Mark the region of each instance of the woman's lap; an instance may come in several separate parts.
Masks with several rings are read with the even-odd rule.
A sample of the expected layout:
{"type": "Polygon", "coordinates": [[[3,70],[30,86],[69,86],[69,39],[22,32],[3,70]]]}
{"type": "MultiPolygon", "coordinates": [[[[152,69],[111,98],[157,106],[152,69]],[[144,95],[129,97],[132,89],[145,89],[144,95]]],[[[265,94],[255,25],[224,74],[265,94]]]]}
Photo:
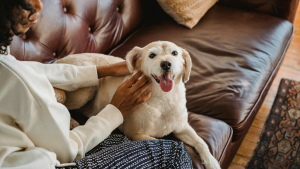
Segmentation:
{"type": "Polygon", "coordinates": [[[98,169],[99,168],[192,168],[191,158],[184,147],[182,142],[178,142],[167,140],[153,140],[135,141],[131,141],[126,137],[122,135],[112,135],[98,145],[86,154],[86,157],[80,160],[76,161],[78,168],[98,169]]]}

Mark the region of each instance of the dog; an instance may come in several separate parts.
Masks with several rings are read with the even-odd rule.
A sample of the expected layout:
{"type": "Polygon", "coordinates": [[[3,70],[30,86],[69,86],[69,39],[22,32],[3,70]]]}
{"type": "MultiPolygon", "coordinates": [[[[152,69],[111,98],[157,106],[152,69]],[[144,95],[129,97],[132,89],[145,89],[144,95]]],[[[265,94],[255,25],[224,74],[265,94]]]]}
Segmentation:
{"type": "MultiPolygon", "coordinates": [[[[118,127],[128,138],[136,141],[141,140],[153,140],[167,135],[173,132],[174,135],[185,143],[195,148],[199,154],[203,163],[207,169],[220,169],[220,165],[210,152],[208,146],[203,139],[198,136],[195,131],[188,123],[188,114],[186,106],[186,90],[184,84],[189,80],[192,64],[191,59],[187,51],[170,42],[164,41],[157,41],[149,44],[142,48],[138,47],[134,47],[125,57],[129,71],[134,74],[138,71],[142,71],[144,75],[151,79],[152,83],[145,92],[151,91],[151,96],[150,98],[124,117],[124,123],[118,127]]],[[[95,115],[103,109],[111,101],[113,96],[119,85],[132,76],[131,74],[123,77],[109,77],[101,78],[98,86],[87,88],[83,88],[73,92],[66,92],[67,98],[65,104],[68,109],[76,109],[81,108],[84,114],[89,117],[95,115]]],[[[125,60],[116,57],[99,54],[79,54],[69,56],[57,61],[56,63],[65,63],[77,65],[105,65],[120,62],[125,60]]]]}

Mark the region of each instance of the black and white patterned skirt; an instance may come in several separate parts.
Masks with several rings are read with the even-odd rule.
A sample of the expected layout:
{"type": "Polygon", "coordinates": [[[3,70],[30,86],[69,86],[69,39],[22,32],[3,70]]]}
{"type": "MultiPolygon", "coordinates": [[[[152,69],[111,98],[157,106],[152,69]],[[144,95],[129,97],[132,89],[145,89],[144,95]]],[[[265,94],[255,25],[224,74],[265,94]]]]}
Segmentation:
{"type": "Polygon", "coordinates": [[[78,166],[68,167],[60,167],[56,169],[97,169],[101,168],[105,169],[116,168],[134,168],[145,169],[154,168],[183,169],[188,169],[192,168],[192,164],[191,159],[187,151],[184,147],[182,142],[178,142],[174,141],[158,139],[156,140],[130,141],[127,137],[119,134],[110,135],[110,136],[94,148],[87,153],[85,158],[75,161],[78,166]]]}

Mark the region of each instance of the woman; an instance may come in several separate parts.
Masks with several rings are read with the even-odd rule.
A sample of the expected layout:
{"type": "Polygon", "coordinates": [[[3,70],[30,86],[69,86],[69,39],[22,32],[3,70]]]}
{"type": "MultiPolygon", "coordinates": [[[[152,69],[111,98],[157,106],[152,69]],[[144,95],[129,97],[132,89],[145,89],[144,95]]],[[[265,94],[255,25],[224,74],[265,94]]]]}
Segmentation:
{"type": "Polygon", "coordinates": [[[41,168],[60,168],[66,166],[70,168],[166,168],[191,168],[191,159],[182,143],[162,140],[130,142],[126,137],[119,135],[113,135],[109,137],[110,133],[122,123],[125,115],[150,98],[151,92],[142,97],[141,95],[147,88],[151,82],[144,76],[139,80],[143,73],[139,72],[130,79],[124,82],[117,90],[110,104],[105,107],[99,114],[89,119],[84,126],[77,127],[69,132],[70,118],[68,110],[61,104],[57,103],[52,86],[68,91],[72,91],[82,87],[97,85],[99,78],[107,76],[121,76],[129,74],[127,67],[125,62],[104,67],[88,66],[77,67],[72,65],[56,64],[43,64],[36,62],[17,61],[10,53],[9,48],[13,35],[25,34],[30,27],[37,23],[39,14],[43,7],[41,0],[0,0],[0,7],[0,168],[24,168],[28,169],[41,168]]]}

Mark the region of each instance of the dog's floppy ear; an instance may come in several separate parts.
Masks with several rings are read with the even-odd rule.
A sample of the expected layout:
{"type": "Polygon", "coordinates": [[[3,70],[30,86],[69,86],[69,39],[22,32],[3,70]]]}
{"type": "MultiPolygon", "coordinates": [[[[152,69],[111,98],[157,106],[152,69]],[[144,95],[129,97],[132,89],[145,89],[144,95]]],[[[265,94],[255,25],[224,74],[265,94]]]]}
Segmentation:
{"type": "Polygon", "coordinates": [[[191,71],[192,65],[191,59],[189,54],[186,50],[181,48],[182,50],[182,56],[185,62],[184,65],[185,69],[184,73],[183,78],[184,83],[186,83],[189,79],[191,71]]]}
{"type": "Polygon", "coordinates": [[[125,58],[127,63],[127,66],[130,72],[132,73],[134,70],[135,68],[136,70],[136,64],[137,60],[140,56],[142,48],[138,47],[134,47],[126,56],[125,58]]]}

